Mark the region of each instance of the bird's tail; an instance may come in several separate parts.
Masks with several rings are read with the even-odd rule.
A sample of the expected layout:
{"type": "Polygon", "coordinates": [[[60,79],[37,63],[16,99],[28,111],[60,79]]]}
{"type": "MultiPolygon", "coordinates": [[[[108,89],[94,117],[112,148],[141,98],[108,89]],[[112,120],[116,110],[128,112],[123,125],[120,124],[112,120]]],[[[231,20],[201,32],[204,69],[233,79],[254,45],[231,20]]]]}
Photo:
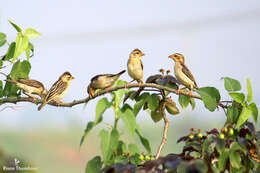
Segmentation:
{"type": "Polygon", "coordinates": [[[199,89],[198,84],[197,86],[196,82],[194,88],[197,89],[199,89]]]}
{"type": "Polygon", "coordinates": [[[126,70],[125,70],[122,71],[117,74],[115,74],[119,76],[126,72],[126,70]]]}
{"type": "Polygon", "coordinates": [[[44,102],[38,107],[38,111],[40,111],[47,103],[48,102],[44,102]]]}

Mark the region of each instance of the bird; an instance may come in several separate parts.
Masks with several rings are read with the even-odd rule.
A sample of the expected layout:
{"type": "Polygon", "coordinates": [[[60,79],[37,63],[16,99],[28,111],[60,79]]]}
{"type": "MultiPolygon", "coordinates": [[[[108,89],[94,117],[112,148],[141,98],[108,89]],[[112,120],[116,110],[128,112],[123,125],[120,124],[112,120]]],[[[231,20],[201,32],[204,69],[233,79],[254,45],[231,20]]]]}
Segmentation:
{"type": "Polygon", "coordinates": [[[59,104],[63,103],[61,101],[61,100],[66,94],[70,85],[71,81],[75,78],[68,72],[64,72],[59,78],[52,86],[48,92],[45,98],[44,98],[43,102],[38,108],[38,110],[40,110],[47,104],[52,101],[54,101],[59,104]]]}
{"type": "MultiPolygon", "coordinates": [[[[127,64],[127,68],[129,76],[133,79],[130,83],[134,81],[136,80],[139,83],[137,84],[142,84],[143,82],[143,64],[141,60],[141,57],[146,55],[142,52],[142,51],[136,48],[130,54],[127,64]]],[[[144,88],[142,87],[140,87],[137,91],[134,97],[138,97],[141,92],[144,88]]],[[[123,103],[130,97],[130,93],[124,98],[123,103]]],[[[129,83],[127,85],[126,83],[126,88],[128,87],[129,83]]]]}
{"type": "MultiPolygon", "coordinates": [[[[189,94],[191,97],[191,91],[194,89],[199,89],[199,88],[193,76],[190,71],[187,67],[184,62],[184,57],[183,55],[179,53],[176,53],[169,56],[169,58],[173,59],[175,61],[174,72],[176,77],[180,83],[190,90],[189,94]]],[[[178,89],[177,93],[179,93],[181,89],[178,89]]]]}
{"type": "Polygon", "coordinates": [[[116,74],[102,74],[94,76],[91,80],[90,84],[88,86],[88,93],[90,97],[93,97],[95,93],[96,90],[99,89],[107,89],[111,87],[118,79],[123,73],[125,73],[126,70],[122,70],[122,71],[116,74]]]}
{"type": "Polygon", "coordinates": [[[13,79],[7,79],[6,81],[14,84],[20,88],[21,88],[24,94],[28,96],[34,100],[38,99],[37,98],[31,95],[34,94],[39,95],[42,99],[46,96],[47,92],[47,91],[42,83],[36,80],[30,79],[21,78],[17,80],[13,79]]]}
{"type": "Polygon", "coordinates": [[[134,49],[130,54],[127,64],[128,73],[129,75],[133,80],[133,81],[135,80],[139,83],[143,83],[143,65],[141,59],[142,56],[146,56],[145,55],[142,51],[138,49],[134,49]]]}

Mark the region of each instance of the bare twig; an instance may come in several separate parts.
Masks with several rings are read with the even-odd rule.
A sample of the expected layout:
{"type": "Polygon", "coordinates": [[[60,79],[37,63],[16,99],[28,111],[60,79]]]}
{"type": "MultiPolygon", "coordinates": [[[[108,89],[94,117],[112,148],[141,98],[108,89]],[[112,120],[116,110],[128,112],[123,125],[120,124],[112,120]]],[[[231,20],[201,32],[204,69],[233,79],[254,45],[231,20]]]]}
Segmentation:
{"type": "Polygon", "coordinates": [[[158,159],[162,150],[162,149],[165,144],[167,140],[167,134],[168,130],[169,122],[166,116],[165,111],[165,107],[166,103],[164,101],[163,103],[160,109],[161,109],[161,113],[162,113],[165,125],[164,126],[163,137],[161,143],[159,147],[155,158],[158,159]]]}
{"type": "MultiPolygon", "coordinates": [[[[82,99],[73,101],[68,103],[63,103],[59,105],[58,105],[54,103],[50,103],[48,104],[54,106],[67,107],[72,107],[76,105],[85,103],[89,101],[107,93],[110,93],[117,90],[127,88],[134,88],[145,87],[152,88],[163,89],[172,93],[178,94],[177,90],[167,87],[156,84],[151,83],[147,83],[141,84],[135,83],[125,86],[127,85],[122,85],[108,89],[107,91],[102,91],[96,94],[92,97],[91,98],[89,97],[82,99]]],[[[43,100],[40,99],[34,100],[30,98],[26,97],[19,97],[15,98],[6,98],[0,99],[0,105],[2,105],[6,103],[11,103],[15,104],[19,102],[30,102],[35,104],[39,104],[42,103],[43,100]]],[[[199,99],[201,99],[201,97],[197,95],[193,95],[192,93],[191,97],[199,99]]],[[[180,94],[186,95],[189,96],[189,94],[181,91],[180,94]]]]}
{"type": "MultiPolygon", "coordinates": [[[[138,88],[142,87],[155,88],[173,93],[177,95],[182,94],[188,96],[192,98],[200,99],[201,101],[201,97],[198,95],[191,94],[191,96],[189,93],[181,91],[178,94],[177,90],[164,86],[156,84],[150,83],[145,83],[141,84],[135,83],[134,84],[122,85],[111,88],[106,91],[99,92],[97,93],[92,97],[87,97],[83,99],[77,100],[71,101],[73,102],[65,103],[65,102],[58,105],[52,102],[47,104],[58,107],[72,107],[81,104],[86,103],[91,100],[103,95],[107,93],[111,93],[112,92],[120,89],[131,88],[138,88]]],[[[19,97],[15,98],[7,97],[9,98],[4,98],[0,99],[0,106],[6,103],[11,103],[15,104],[19,102],[30,102],[36,104],[36,105],[41,103],[44,101],[40,99],[36,99],[34,100],[28,97],[19,97]]],[[[227,108],[228,107],[220,103],[219,106],[223,108],[227,108]]]]}

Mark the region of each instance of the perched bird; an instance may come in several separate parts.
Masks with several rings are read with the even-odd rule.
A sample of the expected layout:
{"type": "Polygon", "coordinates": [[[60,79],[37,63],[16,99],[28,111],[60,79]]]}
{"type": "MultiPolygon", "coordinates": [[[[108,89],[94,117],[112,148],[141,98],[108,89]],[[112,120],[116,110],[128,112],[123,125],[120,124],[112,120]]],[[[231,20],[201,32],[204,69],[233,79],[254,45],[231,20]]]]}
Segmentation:
{"type": "Polygon", "coordinates": [[[17,80],[11,80],[7,79],[6,81],[12,83],[13,83],[20,88],[21,88],[24,94],[35,100],[37,98],[32,96],[32,94],[34,94],[39,95],[42,99],[46,96],[47,92],[47,91],[42,83],[36,80],[30,79],[21,78],[17,80]]]}
{"type": "Polygon", "coordinates": [[[65,95],[67,93],[71,80],[75,78],[68,72],[66,72],[62,74],[57,81],[53,84],[51,88],[48,92],[43,102],[38,108],[38,110],[41,110],[43,106],[44,106],[49,103],[49,102],[54,101],[59,104],[63,103],[61,101],[61,100],[65,95]]]}
{"type": "Polygon", "coordinates": [[[90,97],[93,97],[94,95],[96,90],[99,89],[107,89],[113,85],[124,72],[125,74],[125,70],[122,71],[117,74],[103,74],[94,76],[91,80],[91,82],[88,87],[88,95],[89,93],[90,97]]]}
{"type": "Polygon", "coordinates": [[[142,51],[138,49],[134,49],[130,54],[130,56],[128,60],[127,67],[129,76],[134,80],[132,81],[136,80],[138,83],[142,83],[143,81],[143,65],[141,59],[141,57],[145,55],[142,51]]]}
{"type": "MultiPolygon", "coordinates": [[[[180,83],[186,87],[190,89],[190,93],[189,93],[191,96],[191,92],[194,88],[197,89],[199,88],[196,83],[194,78],[189,69],[185,66],[184,61],[184,56],[182,54],[176,53],[169,56],[169,58],[173,59],[175,62],[174,71],[175,75],[180,83]]],[[[180,90],[179,88],[178,93],[180,90]]]]}
{"type": "MultiPolygon", "coordinates": [[[[134,49],[130,54],[127,64],[128,73],[131,78],[133,79],[130,83],[136,80],[139,84],[143,83],[143,65],[141,59],[142,56],[146,56],[145,55],[142,51],[138,49],[134,49]]],[[[141,92],[144,88],[142,87],[140,87],[136,93],[134,97],[138,97],[141,92]]],[[[130,93],[124,98],[123,103],[130,97],[130,93]]],[[[126,88],[127,86],[129,84],[126,84],[126,88]]]]}

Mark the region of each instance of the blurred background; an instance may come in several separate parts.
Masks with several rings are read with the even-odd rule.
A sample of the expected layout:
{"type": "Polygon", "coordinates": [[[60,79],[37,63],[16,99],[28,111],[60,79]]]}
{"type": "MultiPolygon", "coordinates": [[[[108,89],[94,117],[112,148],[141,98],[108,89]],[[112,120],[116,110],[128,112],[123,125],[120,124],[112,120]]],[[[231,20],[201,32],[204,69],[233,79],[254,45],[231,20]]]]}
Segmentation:
{"type": "MultiPolygon", "coordinates": [[[[228,99],[227,94],[224,90],[222,77],[228,76],[237,79],[241,82],[243,91],[246,91],[246,78],[250,78],[253,88],[254,101],[260,106],[259,56],[260,24],[260,2],[256,0],[247,1],[237,0],[225,1],[213,0],[209,1],[197,0],[195,4],[187,0],[180,1],[174,0],[158,1],[154,0],[144,1],[132,0],[96,1],[82,0],[66,1],[62,0],[28,1],[14,0],[10,1],[2,1],[0,8],[0,32],[6,33],[9,43],[16,38],[16,30],[8,23],[9,19],[24,29],[31,27],[40,32],[42,36],[31,41],[35,47],[35,55],[31,60],[32,67],[30,78],[42,81],[48,89],[64,71],[70,71],[76,78],[72,83],[68,93],[64,99],[65,102],[87,97],[87,86],[90,80],[94,75],[102,73],[116,73],[126,68],[127,60],[130,52],[137,47],[147,55],[143,59],[145,78],[152,74],[158,73],[160,68],[173,70],[174,62],[167,57],[171,54],[177,52],[184,54],[186,58],[186,63],[192,72],[199,86],[214,86],[220,90],[223,100],[228,99]]],[[[98,130],[94,130],[87,138],[83,146],[79,152],[79,143],[87,122],[93,120],[95,116],[95,106],[97,99],[89,103],[85,109],[80,105],[70,108],[58,108],[47,105],[40,113],[34,104],[20,103],[15,105],[13,109],[3,109],[6,105],[1,106],[0,119],[0,154],[10,156],[10,159],[20,158],[38,168],[38,172],[62,172],[67,173],[84,171],[86,162],[94,156],[100,154],[98,130]]],[[[188,134],[190,126],[204,130],[214,127],[220,128],[225,120],[225,116],[222,110],[216,111],[212,113],[205,109],[202,102],[198,100],[196,110],[191,112],[191,106],[184,110],[177,116],[169,116],[170,122],[168,142],[162,153],[180,152],[181,144],[176,144],[176,140],[182,136],[188,134]]],[[[142,131],[150,139],[153,151],[155,152],[160,142],[163,128],[163,122],[154,125],[149,115],[143,111],[138,116],[137,121],[141,126],[142,131]]],[[[113,111],[107,111],[104,115],[105,122],[113,123],[113,111]]],[[[125,73],[121,79],[131,81],[130,77],[125,73]]],[[[5,53],[6,49],[0,49],[0,55],[5,53]]],[[[106,127],[101,124],[99,128],[106,127]]]]}

